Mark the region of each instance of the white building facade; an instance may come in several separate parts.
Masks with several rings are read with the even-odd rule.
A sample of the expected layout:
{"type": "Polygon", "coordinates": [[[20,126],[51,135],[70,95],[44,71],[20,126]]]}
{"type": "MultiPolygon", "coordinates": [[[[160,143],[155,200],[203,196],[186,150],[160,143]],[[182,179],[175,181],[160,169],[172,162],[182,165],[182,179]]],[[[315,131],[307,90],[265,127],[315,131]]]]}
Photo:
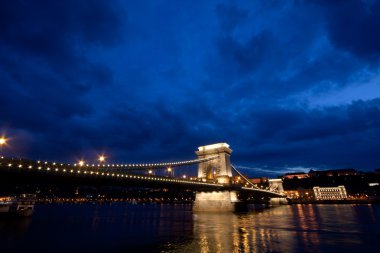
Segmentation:
{"type": "Polygon", "coordinates": [[[340,186],[336,187],[313,187],[313,189],[316,201],[317,200],[343,200],[347,199],[347,193],[345,187],[346,186],[340,186]]]}

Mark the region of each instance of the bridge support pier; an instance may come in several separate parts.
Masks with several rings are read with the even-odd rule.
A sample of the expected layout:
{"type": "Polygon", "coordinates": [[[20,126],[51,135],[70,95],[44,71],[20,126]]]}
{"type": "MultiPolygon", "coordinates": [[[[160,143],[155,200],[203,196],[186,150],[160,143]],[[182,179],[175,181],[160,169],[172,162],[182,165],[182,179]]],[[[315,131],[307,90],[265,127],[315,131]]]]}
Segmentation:
{"type": "Polygon", "coordinates": [[[193,206],[193,211],[198,212],[233,212],[235,209],[235,205],[238,201],[237,197],[237,193],[234,191],[215,191],[213,192],[197,192],[195,200],[193,206]]]}
{"type": "Polygon", "coordinates": [[[269,203],[270,206],[288,205],[286,204],[288,204],[288,200],[285,198],[270,198],[269,203]]]}

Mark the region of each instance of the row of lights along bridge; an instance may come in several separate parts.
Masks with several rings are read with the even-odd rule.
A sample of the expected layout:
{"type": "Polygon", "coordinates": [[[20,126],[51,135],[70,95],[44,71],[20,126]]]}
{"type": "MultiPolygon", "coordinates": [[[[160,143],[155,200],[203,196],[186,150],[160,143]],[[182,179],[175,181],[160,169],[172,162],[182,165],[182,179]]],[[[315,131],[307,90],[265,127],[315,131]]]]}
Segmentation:
{"type": "MultiPolygon", "coordinates": [[[[106,156],[104,155],[99,155],[98,160],[100,164],[97,165],[100,167],[110,167],[110,165],[106,165],[105,163],[106,161],[106,156]]],[[[1,138],[0,136],[0,148],[1,148],[7,144],[7,137],[6,139],[3,135],[1,138]]],[[[80,160],[79,162],[78,160],[78,165],[82,167],[83,166],[89,166],[89,164],[86,164],[84,160],[80,160]]],[[[173,171],[171,167],[168,167],[167,170],[168,173],[172,175],[173,171]]],[[[148,174],[153,174],[153,172],[152,170],[148,170],[148,174]]],[[[145,166],[150,166],[147,164],[142,164],[145,166]]],[[[186,174],[181,177],[186,178],[186,174]]],[[[116,165],[118,166],[116,167],[124,167],[122,166],[116,165]]],[[[74,166],[77,166],[77,164],[74,164],[74,166]]],[[[94,165],[95,164],[91,165],[94,166],[94,165]]]]}

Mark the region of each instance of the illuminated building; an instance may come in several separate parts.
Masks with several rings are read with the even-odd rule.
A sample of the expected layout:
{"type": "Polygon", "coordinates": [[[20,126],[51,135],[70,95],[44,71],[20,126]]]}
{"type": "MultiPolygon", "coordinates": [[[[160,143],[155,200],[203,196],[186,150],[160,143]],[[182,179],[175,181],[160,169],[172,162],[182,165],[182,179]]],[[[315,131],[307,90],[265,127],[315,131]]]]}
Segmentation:
{"type": "Polygon", "coordinates": [[[299,188],[296,190],[288,190],[284,191],[288,198],[292,199],[303,200],[314,200],[314,191],[311,189],[307,189],[299,188]]]}
{"type": "Polygon", "coordinates": [[[317,200],[343,200],[347,199],[347,195],[346,190],[344,186],[340,186],[336,187],[313,187],[313,189],[316,201],[317,200]]]}
{"type": "Polygon", "coordinates": [[[312,170],[309,172],[309,176],[311,177],[322,176],[326,176],[330,177],[337,176],[353,176],[358,174],[358,172],[354,169],[339,169],[337,170],[330,170],[316,171],[312,170]]]}
{"type": "Polygon", "coordinates": [[[268,178],[264,177],[260,177],[262,178],[253,178],[249,179],[250,182],[254,184],[261,184],[266,183],[268,182],[268,178]]]}
{"type": "Polygon", "coordinates": [[[297,172],[293,173],[287,173],[281,177],[284,179],[293,179],[295,178],[300,179],[307,178],[310,176],[307,173],[303,172],[297,172]]]}

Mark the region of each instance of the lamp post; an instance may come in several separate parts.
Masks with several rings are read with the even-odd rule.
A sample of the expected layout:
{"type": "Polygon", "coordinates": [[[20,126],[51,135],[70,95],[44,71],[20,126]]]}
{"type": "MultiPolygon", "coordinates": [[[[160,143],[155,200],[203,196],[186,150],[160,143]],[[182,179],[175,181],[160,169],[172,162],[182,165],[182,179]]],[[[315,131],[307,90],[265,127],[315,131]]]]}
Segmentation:
{"type": "Polygon", "coordinates": [[[6,146],[7,140],[6,138],[2,136],[1,138],[0,136],[0,153],[2,153],[2,148],[5,144],[6,146]]]}
{"type": "Polygon", "coordinates": [[[103,155],[100,155],[98,158],[98,159],[100,163],[104,163],[106,159],[107,158],[103,155]]]}
{"type": "Polygon", "coordinates": [[[169,177],[173,177],[173,171],[171,167],[168,167],[167,169],[168,175],[169,177]]]}

